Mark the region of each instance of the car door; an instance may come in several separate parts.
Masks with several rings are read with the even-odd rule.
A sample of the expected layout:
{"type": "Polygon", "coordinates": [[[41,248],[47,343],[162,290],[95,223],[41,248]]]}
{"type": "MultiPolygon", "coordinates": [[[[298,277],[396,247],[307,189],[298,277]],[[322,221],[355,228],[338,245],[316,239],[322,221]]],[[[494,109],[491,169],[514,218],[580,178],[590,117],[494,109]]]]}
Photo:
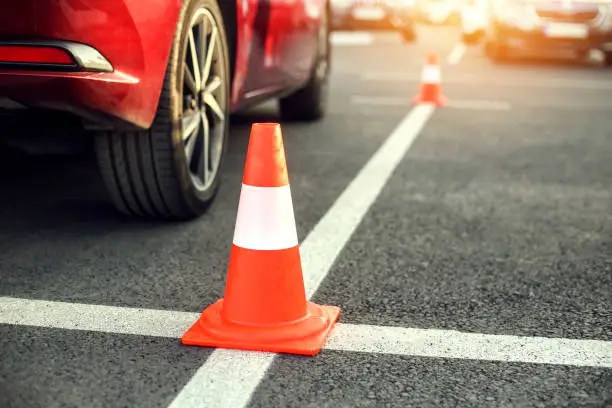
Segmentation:
{"type": "Polygon", "coordinates": [[[276,54],[278,58],[277,65],[280,75],[287,85],[294,85],[304,81],[310,76],[317,52],[318,35],[321,13],[325,5],[325,0],[274,0],[278,3],[279,13],[285,18],[276,20],[276,27],[271,31],[275,34],[276,54]]]}
{"type": "Polygon", "coordinates": [[[313,62],[319,16],[312,10],[314,5],[320,4],[323,0],[256,0],[256,13],[253,24],[253,34],[246,81],[244,86],[245,96],[250,97],[274,91],[293,84],[307,77],[313,62]]]}

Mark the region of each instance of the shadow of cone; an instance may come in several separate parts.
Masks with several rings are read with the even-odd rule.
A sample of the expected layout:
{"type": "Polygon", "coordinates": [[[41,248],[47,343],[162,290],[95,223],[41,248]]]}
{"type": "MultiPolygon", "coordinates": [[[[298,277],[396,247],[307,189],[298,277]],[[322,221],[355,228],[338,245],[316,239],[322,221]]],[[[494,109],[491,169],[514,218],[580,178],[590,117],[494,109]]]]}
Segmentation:
{"type": "Polygon", "coordinates": [[[421,79],[420,92],[412,101],[413,104],[432,104],[441,107],[448,105],[448,98],[442,95],[441,84],[441,71],[437,54],[433,52],[429,52],[426,57],[425,64],[422,71],[421,79]]]}
{"type": "Polygon", "coordinates": [[[306,296],[283,141],[280,125],[275,123],[257,123],[252,126],[247,154],[224,297],[205,309],[198,320],[182,337],[182,344],[190,345],[306,355],[316,355],[322,348],[340,313],[340,308],[333,306],[323,306],[308,302],[306,296]]]}

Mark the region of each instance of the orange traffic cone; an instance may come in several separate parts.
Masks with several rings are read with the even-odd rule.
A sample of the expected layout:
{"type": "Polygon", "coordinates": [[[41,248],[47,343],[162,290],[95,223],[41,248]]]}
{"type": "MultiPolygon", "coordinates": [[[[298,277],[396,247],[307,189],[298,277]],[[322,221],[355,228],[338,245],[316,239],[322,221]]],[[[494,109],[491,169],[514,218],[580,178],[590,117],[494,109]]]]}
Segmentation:
{"type": "Polygon", "coordinates": [[[429,52],[426,58],[425,64],[422,71],[420,91],[420,94],[413,99],[413,104],[433,104],[437,106],[444,106],[448,103],[448,99],[441,94],[441,72],[437,54],[433,52],[429,52]]]}
{"type": "Polygon", "coordinates": [[[333,306],[321,306],[307,301],[302,273],[302,269],[282,135],[280,125],[275,123],[257,123],[252,125],[244,172],[224,297],[205,309],[198,320],[182,337],[182,344],[191,345],[272,352],[311,355],[318,354],[340,314],[340,308],[333,306]]]}

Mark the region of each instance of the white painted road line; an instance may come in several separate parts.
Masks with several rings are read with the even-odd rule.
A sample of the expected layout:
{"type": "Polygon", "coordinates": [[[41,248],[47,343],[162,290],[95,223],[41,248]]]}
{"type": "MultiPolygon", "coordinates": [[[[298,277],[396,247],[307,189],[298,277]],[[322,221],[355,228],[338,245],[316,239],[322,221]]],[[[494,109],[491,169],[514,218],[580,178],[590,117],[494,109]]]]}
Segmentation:
{"type": "Polygon", "coordinates": [[[447,107],[451,108],[460,109],[488,110],[509,111],[512,107],[510,103],[505,101],[485,100],[474,100],[450,99],[447,107]]]}
{"type": "MultiPolygon", "coordinates": [[[[388,110],[372,109],[372,107],[399,107],[404,109],[412,104],[412,99],[404,97],[394,97],[370,95],[352,95],[349,102],[355,107],[353,112],[357,112],[361,115],[380,115],[389,111],[388,110]]],[[[543,103],[539,101],[521,101],[522,108],[541,109],[555,109],[577,111],[599,111],[612,112],[612,106],[608,106],[604,104],[589,103],[551,99],[543,103]]],[[[463,109],[508,111],[513,109],[513,105],[509,101],[487,100],[481,100],[457,99],[451,98],[446,108],[463,109]]],[[[346,109],[342,110],[335,110],[329,111],[335,114],[341,115],[346,114],[346,109]]],[[[319,154],[326,154],[324,151],[319,154]]]]}
{"type": "MultiPolygon", "coordinates": [[[[532,77],[521,77],[518,80],[508,81],[486,76],[462,75],[444,76],[443,84],[453,83],[451,84],[476,85],[482,87],[508,87],[517,88],[521,87],[540,88],[575,89],[601,90],[603,91],[612,90],[612,80],[600,80],[578,79],[547,77],[538,78],[532,77]]],[[[376,72],[372,71],[361,74],[360,79],[364,81],[387,82],[419,82],[421,79],[418,74],[403,72],[376,72]]]]}
{"type": "Polygon", "coordinates": [[[371,45],[374,41],[373,35],[367,32],[332,32],[330,40],[333,46],[362,46],[371,45]]]}
{"type": "Polygon", "coordinates": [[[326,349],[359,352],[445,358],[561,365],[598,367],[612,367],[612,341],[535,337],[530,337],[468,333],[451,330],[422,329],[382,326],[338,324],[325,347],[326,349]]]}
{"type": "MultiPolygon", "coordinates": [[[[468,333],[450,330],[422,329],[337,323],[323,349],[330,350],[444,358],[593,367],[612,367],[612,341],[517,336],[468,333]]],[[[0,324],[20,325],[174,338],[178,339],[199,315],[192,313],[80,304],[0,297],[0,324]]],[[[243,377],[250,378],[262,376],[274,355],[266,353],[248,353],[248,358],[243,358],[247,353],[215,353],[207,360],[207,367],[213,371],[222,372],[232,367],[239,367],[243,377]]],[[[223,383],[222,387],[242,387],[241,391],[229,393],[233,402],[247,403],[252,390],[250,383],[223,383]]],[[[203,400],[199,387],[192,387],[182,397],[183,403],[217,403],[220,401],[203,400]]],[[[207,377],[211,381],[231,381],[227,374],[221,379],[207,377]]]]}
{"type": "Polygon", "coordinates": [[[452,50],[450,54],[448,55],[447,60],[450,65],[457,65],[460,61],[464,55],[466,53],[467,49],[466,45],[462,42],[458,42],[452,50]]]}
{"type": "MultiPolygon", "coordinates": [[[[502,110],[500,111],[510,110],[512,107],[509,102],[488,100],[460,100],[450,99],[447,107],[451,108],[462,109],[487,110],[502,110]]],[[[409,105],[412,103],[411,99],[406,98],[378,96],[353,95],[350,100],[350,104],[357,105],[384,106],[404,106],[409,105]]]]}
{"type": "Polygon", "coordinates": [[[412,100],[410,98],[400,97],[376,96],[358,95],[352,95],[350,99],[350,105],[359,105],[382,106],[406,106],[412,104],[412,100]]]}
{"type": "Polygon", "coordinates": [[[0,297],[0,324],[7,324],[75,330],[79,330],[161,337],[180,338],[199,316],[199,313],[158,310],[72,303],[4,297],[0,297]]]}

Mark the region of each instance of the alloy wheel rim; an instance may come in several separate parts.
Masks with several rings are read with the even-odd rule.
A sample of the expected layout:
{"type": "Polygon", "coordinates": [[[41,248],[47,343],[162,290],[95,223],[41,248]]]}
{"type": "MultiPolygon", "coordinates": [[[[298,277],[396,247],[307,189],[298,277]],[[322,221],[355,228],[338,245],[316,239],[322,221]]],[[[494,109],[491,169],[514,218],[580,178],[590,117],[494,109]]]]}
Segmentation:
{"type": "Polygon", "coordinates": [[[208,189],[216,178],[220,165],[225,133],[227,114],[226,70],[222,56],[221,39],[218,25],[209,10],[203,8],[196,11],[191,22],[185,47],[182,78],[180,119],[181,138],[190,175],[194,185],[200,191],[208,189]]]}

